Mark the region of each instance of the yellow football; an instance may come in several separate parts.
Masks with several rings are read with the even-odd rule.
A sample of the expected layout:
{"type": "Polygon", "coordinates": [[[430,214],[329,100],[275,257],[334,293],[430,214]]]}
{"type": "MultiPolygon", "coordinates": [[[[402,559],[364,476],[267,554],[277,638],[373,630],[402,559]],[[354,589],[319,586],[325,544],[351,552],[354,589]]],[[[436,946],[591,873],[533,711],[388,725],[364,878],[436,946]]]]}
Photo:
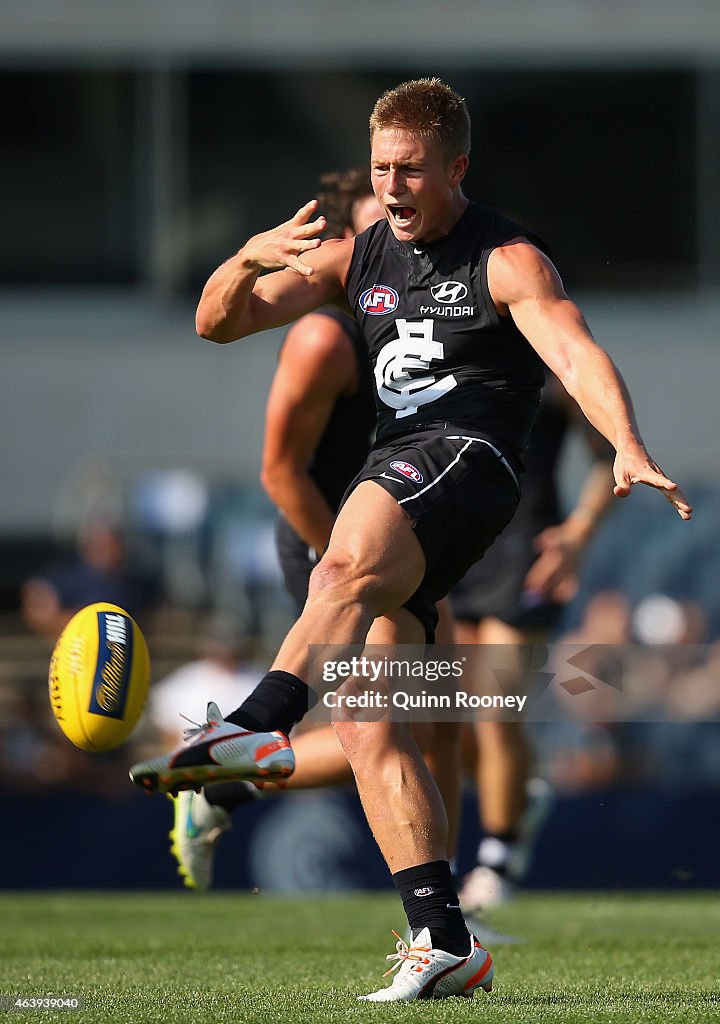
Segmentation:
{"type": "Polygon", "coordinates": [[[135,621],[121,608],[108,603],[96,603],[82,609],[69,621],[55,645],[50,664],[49,677],[49,692],[52,709],[60,727],[69,740],[81,749],[94,752],[105,751],[119,746],[130,736],[142,713],[150,684],[150,660],[144,636],[135,621]]]}

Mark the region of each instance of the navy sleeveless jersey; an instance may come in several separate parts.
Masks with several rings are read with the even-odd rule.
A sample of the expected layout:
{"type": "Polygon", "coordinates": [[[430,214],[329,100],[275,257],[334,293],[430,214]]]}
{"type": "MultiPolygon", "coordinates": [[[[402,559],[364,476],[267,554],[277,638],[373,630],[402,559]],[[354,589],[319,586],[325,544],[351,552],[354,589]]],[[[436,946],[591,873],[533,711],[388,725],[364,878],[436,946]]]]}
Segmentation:
{"type": "Polygon", "coordinates": [[[499,317],[490,295],[487,279],[487,259],[494,248],[520,235],[547,252],[542,241],[492,207],[471,202],[448,236],[434,242],[420,245],[397,241],[385,219],[356,237],[346,288],[349,304],[359,324],[373,364],[378,422],[378,444],[395,436],[447,425],[468,430],[495,443],[507,456],[520,461],[536,414],[544,378],[544,364],[509,317],[499,317]]]}

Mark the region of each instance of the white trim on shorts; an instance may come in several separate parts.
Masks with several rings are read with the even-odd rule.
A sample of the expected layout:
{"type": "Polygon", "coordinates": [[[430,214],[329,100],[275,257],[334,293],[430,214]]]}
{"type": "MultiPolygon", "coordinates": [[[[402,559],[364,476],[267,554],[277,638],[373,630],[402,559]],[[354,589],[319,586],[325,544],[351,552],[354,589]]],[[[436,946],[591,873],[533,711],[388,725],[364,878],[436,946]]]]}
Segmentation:
{"type": "Polygon", "coordinates": [[[506,458],[493,444],[486,440],[481,438],[457,435],[444,435],[450,440],[463,440],[467,442],[460,450],[456,456],[451,462],[437,477],[418,492],[398,501],[398,504],[403,504],[417,498],[425,493],[434,486],[457,464],[464,453],[473,442],[479,442],[489,447],[509,473],[520,493],[520,486],[516,475],[506,458]]]}

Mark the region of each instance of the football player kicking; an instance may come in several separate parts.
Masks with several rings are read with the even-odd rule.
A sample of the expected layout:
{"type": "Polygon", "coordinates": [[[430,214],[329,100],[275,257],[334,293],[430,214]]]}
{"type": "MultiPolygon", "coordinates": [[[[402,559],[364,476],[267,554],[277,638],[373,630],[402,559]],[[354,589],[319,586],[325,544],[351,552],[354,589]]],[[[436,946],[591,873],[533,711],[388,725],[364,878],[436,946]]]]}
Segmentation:
{"type": "MultiPolygon", "coordinates": [[[[524,460],[523,495],[512,523],[449,595],[457,621],[454,625],[446,602],[442,603],[437,643],[508,645],[515,649],[546,642],[577,585],[576,569],[587,545],[612,500],[612,447],[589,424],[554,376],[549,376],[524,460]],[[575,433],[583,438],[593,460],[575,507],[562,519],[556,476],[565,440],[575,433]]],[[[477,865],[465,879],[459,895],[466,919],[511,899],[529,857],[532,841],[551,798],[541,780],[529,779],[533,756],[521,722],[508,720],[481,720],[462,728],[475,738],[464,766],[476,782],[483,839],[478,848],[477,865]]],[[[332,453],[344,447],[326,437],[328,431],[345,439],[347,454],[361,450],[369,432],[363,415],[345,416],[350,407],[342,395],[346,373],[327,376],[319,365],[316,376],[328,395],[339,394],[321,438],[306,417],[305,403],[314,406],[314,377],[287,373],[287,350],[291,344],[300,360],[306,336],[312,356],[317,316],[311,314],[291,329],[271,392],[266,428],[263,479],[277,505],[307,512],[306,495],[315,495],[317,477],[328,496],[325,542],[329,539],[333,504],[330,481],[350,482],[355,470],[342,459],[332,462],[332,453]]],[[[187,887],[205,890],[211,886],[217,839],[231,827],[231,812],[263,794],[254,784],[238,782],[212,786],[202,792],[184,791],[176,797],[172,849],[187,887]]],[[[292,776],[273,791],[331,786],[352,781],[352,772],[331,726],[295,734],[292,741],[297,765],[292,776]]],[[[455,723],[433,723],[433,730],[414,724],[412,729],[441,792],[448,813],[450,855],[456,846],[460,807],[459,734],[455,723]]],[[[278,524],[278,553],[288,589],[301,612],[314,559],[310,519],[293,516],[298,532],[282,514],[278,524]]],[[[371,190],[367,172],[352,172],[332,179],[345,185],[337,198],[347,197],[355,188],[371,190]]],[[[483,942],[506,943],[520,940],[489,928],[486,922],[473,919],[470,927],[483,942]]],[[[338,331],[337,344],[353,370],[356,358],[344,332],[338,331]]],[[[332,193],[321,198],[322,210],[333,211],[332,193]]],[[[354,320],[347,319],[348,335],[357,330],[354,320]]]]}
{"type": "MultiPolygon", "coordinates": [[[[312,220],[317,202],[306,203],[288,222],[252,238],[211,276],[200,300],[196,323],[200,334],[222,344],[293,321],[329,302],[355,312],[374,367],[378,413],[378,439],[335,520],[328,548],[312,574],[306,608],[285,639],[272,668],[245,703],[225,720],[213,713],[190,746],[132,767],[132,780],[149,791],[193,788],[223,778],[283,778],[292,773],[294,761],[287,735],[328,686],[308,671],[309,645],[319,639],[341,651],[361,643],[421,643],[432,638],[437,617],[435,605],[483,553],[510,520],[518,503],[522,456],[537,409],[545,362],[615,450],[615,495],[624,498],[638,482],[657,488],[685,521],[693,509],[674,481],[665,476],[645,449],[624,382],[607,354],[595,343],[578,308],[569,299],[541,241],[491,207],[469,202],[461,190],[470,157],[470,123],[464,100],[441,81],[428,79],[404,83],[379,98],[370,120],[372,181],[386,218],[352,240],[319,243],[324,219],[312,220]],[[394,473],[392,462],[414,467],[413,475],[394,473]]],[[[492,959],[466,930],[447,861],[447,819],[440,795],[404,722],[347,722],[334,724],[354,772],[364,810],[400,894],[413,937],[409,947],[399,939],[393,985],[361,998],[379,1002],[469,995],[492,984],[492,959]]]]}
{"type": "MultiPolygon", "coordinates": [[[[285,584],[300,614],[307,598],[309,578],[321,552],[325,550],[343,494],[364,463],[375,428],[375,408],[369,358],[355,319],[337,309],[325,308],[304,317],[290,329],[282,347],[267,406],[261,480],[280,512],[276,530],[276,544],[285,584]]],[[[187,887],[204,890],[211,887],[217,840],[231,827],[231,812],[262,794],[252,783],[228,782],[212,785],[199,792],[184,790],[175,797],[171,848],[187,887]]],[[[367,168],[323,175],[319,202],[329,224],[324,234],[338,238],[355,236],[384,216],[375,197],[367,168]]],[[[353,771],[333,730],[329,725],[302,732],[293,739],[296,767],[291,777],[279,785],[283,789],[306,789],[351,783],[353,771]]],[[[452,722],[425,723],[414,731],[444,799],[453,835],[457,834],[460,799],[459,724],[452,722]]],[[[451,644],[453,637],[449,603],[442,604],[438,641],[451,644]]]]}

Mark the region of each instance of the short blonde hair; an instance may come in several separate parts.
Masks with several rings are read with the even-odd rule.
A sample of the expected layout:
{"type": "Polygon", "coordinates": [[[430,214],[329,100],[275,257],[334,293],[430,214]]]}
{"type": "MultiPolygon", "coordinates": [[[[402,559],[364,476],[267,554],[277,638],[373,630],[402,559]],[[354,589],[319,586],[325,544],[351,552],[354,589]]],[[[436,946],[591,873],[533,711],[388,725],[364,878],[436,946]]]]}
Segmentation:
{"type": "Polygon", "coordinates": [[[371,144],[375,132],[379,130],[399,129],[438,145],[449,159],[470,152],[471,136],[470,118],[464,98],[438,78],[424,78],[405,82],[385,92],[376,103],[369,121],[371,144]]]}

